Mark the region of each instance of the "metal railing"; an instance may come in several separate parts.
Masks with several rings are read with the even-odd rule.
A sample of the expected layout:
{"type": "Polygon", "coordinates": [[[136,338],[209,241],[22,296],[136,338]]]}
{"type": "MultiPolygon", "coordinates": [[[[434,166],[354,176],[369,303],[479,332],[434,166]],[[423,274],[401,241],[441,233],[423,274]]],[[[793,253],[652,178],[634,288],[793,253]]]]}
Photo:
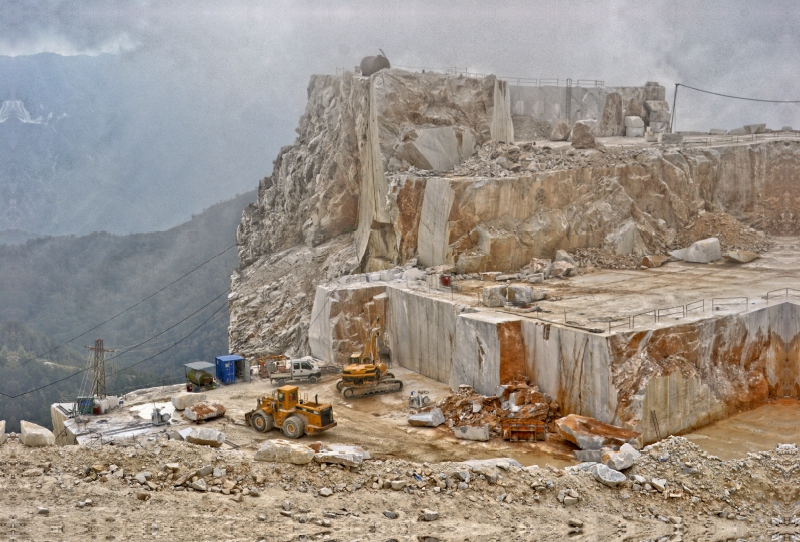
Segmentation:
{"type": "Polygon", "coordinates": [[[767,292],[766,296],[767,305],[769,305],[770,299],[781,298],[786,299],[795,298],[800,299],[800,290],[789,288],[781,288],[783,289],[774,290],[767,292]],[[777,296],[773,295],[770,298],[771,294],[774,294],[779,292],[784,295],[777,296]]]}
{"type": "Polygon", "coordinates": [[[744,304],[745,306],[745,311],[749,310],[749,297],[731,297],[729,298],[712,298],[712,306],[711,304],[712,311],[720,310],[725,307],[741,305],[744,304]]]}
{"type": "Polygon", "coordinates": [[[657,309],[656,314],[656,321],[660,321],[660,319],[666,317],[673,316],[680,313],[681,317],[686,317],[686,305],[679,305],[679,306],[657,309]]]}
{"type": "Polygon", "coordinates": [[[681,144],[682,147],[693,147],[755,142],[784,139],[800,139],[800,131],[795,130],[791,131],[779,131],[761,134],[713,136],[706,137],[698,139],[694,138],[688,140],[684,140],[681,144]]]}

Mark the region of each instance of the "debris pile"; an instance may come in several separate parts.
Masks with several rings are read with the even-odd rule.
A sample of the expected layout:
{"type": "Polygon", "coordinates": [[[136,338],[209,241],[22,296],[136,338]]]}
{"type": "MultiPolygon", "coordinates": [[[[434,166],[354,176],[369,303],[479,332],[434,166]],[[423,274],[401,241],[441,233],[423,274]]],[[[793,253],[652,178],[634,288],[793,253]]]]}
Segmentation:
{"type": "Polygon", "coordinates": [[[718,239],[723,252],[741,250],[756,252],[764,252],[772,246],[772,241],[762,233],[748,226],[729,214],[722,212],[707,212],[697,217],[695,221],[679,231],[670,245],[671,249],[678,249],[690,246],[694,242],[704,239],[714,237],[718,239]]]}
{"type": "Polygon", "coordinates": [[[634,255],[622,255],[618,254],[611,248],[583,248],[577,250],[572,254],[577,266],[587,268],[593,267],[603,269],[639,269],[642,264],[642,258],[634,255]]]}
{"type": "Polygon", "coordinates": [[[536,387],[530,387],[522,382],[498,386],[495,396],[486,396],[478,394],[469,386],[461,386],[458,392],[443,399],[437,406],[444,415],[448,427],[455,429],[462,427],[479,427],[488,426],[489,436],[500,436],[502,432],[501,423],[508,418],[533,420],[546,423],[550,430],[554,431],[554,422],[559,416],[559,405],[553,398],[542,392],[536,387]]]}

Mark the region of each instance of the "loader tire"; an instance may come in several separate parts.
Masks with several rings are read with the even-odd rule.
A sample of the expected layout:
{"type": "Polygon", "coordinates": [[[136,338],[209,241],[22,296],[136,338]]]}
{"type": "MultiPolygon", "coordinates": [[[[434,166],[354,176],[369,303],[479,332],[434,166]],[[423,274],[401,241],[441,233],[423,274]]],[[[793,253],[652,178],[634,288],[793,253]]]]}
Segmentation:
{"type": "Polygon", "coordinates": [[[305,432],[305,421],[299,416],[294,415],[289,417],[284,421],[282,429],[284,434],[287,438],[296,439],[302,437],[305,432]]]}
{"type": "Polygon", "coordinates": [[[272,416],[267,414],[262,411],[260,411],[253,414],[250,421],[253,428],[261,432],[267,432],[271,430],[274,425],[272,416]]]}

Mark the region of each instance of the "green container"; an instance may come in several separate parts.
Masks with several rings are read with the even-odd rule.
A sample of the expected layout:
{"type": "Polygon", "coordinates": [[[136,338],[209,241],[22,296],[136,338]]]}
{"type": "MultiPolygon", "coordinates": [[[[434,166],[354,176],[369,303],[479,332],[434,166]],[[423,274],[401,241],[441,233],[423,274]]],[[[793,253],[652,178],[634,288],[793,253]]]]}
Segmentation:
{"type": "Polygon", "coordinates": [[[76,398],[77,412],[80,414],[92,414],[94,406],[94,396],[80,396],[76,398]]]}

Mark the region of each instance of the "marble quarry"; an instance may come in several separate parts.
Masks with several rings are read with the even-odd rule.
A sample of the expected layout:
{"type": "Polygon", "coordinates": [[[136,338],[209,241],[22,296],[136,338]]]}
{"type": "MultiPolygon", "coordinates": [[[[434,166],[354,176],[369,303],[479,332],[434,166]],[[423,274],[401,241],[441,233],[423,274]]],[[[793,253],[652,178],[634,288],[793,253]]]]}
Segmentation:
{"type": "Polygon", "coordinates": [[[419,282],[413,284],[399,279],[383,283],[321,284],[317,289],[309,338],[312,355],[344,364],[350,352],[363,346],[365,302],[372,305],[371,315],[382,317],[391,362],[457,388],[461,385],[471,385],[479,394],[492,395],[497,387],[523,378],[558,400],[563,413],[578,414],[641,432],[646,443],[658,440],[651,413],[655,411],[661,435],[683,433],[775,397],[800,396],[800,305],[787,301],[741,313],[709,314],[678,323],[630,331],[592,332],[498,310],[471,306],[440,291],[430,291],[419,282]]]}
{"type": "Polygon", "coordinates": [[[789,301],[737,314],[709,314],[668,326],[597,333],[479,304],[479,298],[443,293],[423,270],[437,266],[457,274],[516,273],[536,258],[553,259],[558,251],[600,249],[619,256],[664,258],[678,236],[704,213],[727,213],[755,235],[800,236],[800,184],[795,182],[800,164],[800,140],[780,137],[697,146],[673,142],[638,137],[641,130],[664,132],[670,115],[663,87],[653,82],[637,87],[571,89],[571,117],[562,119],[563,89],[515,86],[494,77],[467,77],[389,69],[364,77],[352,73],[312,76],[296,142],[280,150],[271,175],[259,182],[258,201],[245,209],[237,235],[240,266],[231,278],[229,348],[245,356],[309,354],[338,364],[363,345],[366,325],[380,315],[386,332],[383,345],[397,364],[455,387],[466,383],[485,395],[499,384],[523,377],[558,400],[563,413],[584,415],[642,432],[646,441],[656,440],[654,415],[661,435],[686,431],[773,397],[798,394],[797,305],[789,301]],[[594,147],[579,149],[569,141],[522,141],[514,135],[515,115],[552,123],[567,140],[578,122],[581,140],[592,138],[594,147]]]}

